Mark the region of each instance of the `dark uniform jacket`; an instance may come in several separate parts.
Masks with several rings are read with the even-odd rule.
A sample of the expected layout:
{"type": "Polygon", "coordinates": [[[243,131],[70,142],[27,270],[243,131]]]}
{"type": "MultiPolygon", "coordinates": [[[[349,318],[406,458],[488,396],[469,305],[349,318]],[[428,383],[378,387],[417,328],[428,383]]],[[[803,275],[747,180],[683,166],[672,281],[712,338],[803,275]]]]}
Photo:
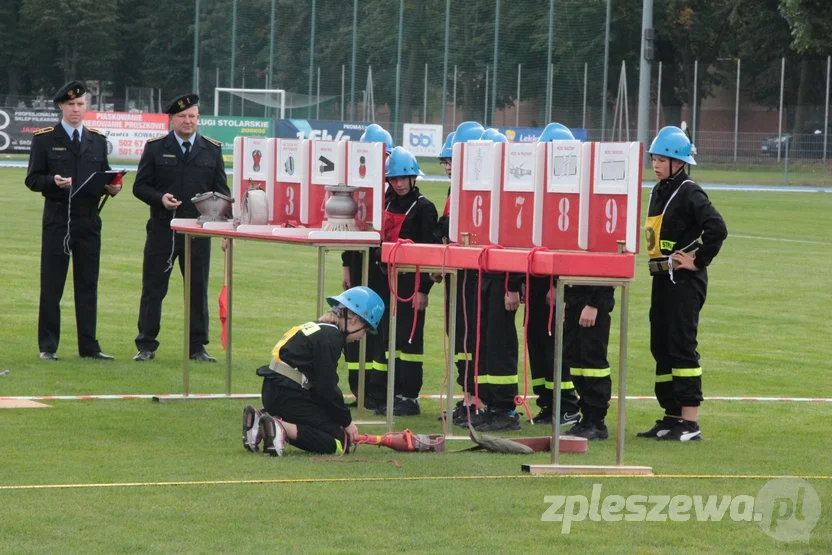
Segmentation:
{"type": "Polygon", "coordinates": [[[661,215],[667,204],[659,234],[662,246],[669,246],[664,242],[669,241],[673,248],[662,248],[662,254],[667,257],[677,250],[690,251],[698,247],[695,257],[695,265],[700,269],[707,267],[718,253],[727,235],[727,228],[724,220],[701,187],[694,182],[683,183],[691,178],[683,171],[673,178],[661,181],[652,189],[648,211],[648,217],[661,215]],[[669,205],[667,205],[673,192],[681,186],[681,188],[669,205]]]}
{"type": "MultiPolygon", "coordinates": [[[[309,391],[314,401],[322,407],[333,421],[343,427],[348,426],[351,422],[350,410],[345,406],[343,395],[338,385],[337,366],[345,345],[344,334],[334,325],[311,322],[289,330],[276,348],[279,361],[297,369],[313,384],[309,391]]],[[[300,385],[265,366],[258,369],[257,374],[267,379],[275,379],[280,380],[279,386],[296,389],[301,396],[305,392],[300,385]]]]}
{"type": "Polygon", "coordinates": [[[191,139],[193,144],[186,163],[181,147],[172,131],[168,135],[147,142],[139,164],[133,190],[135,196],[150,206],[151,218],[171,220],[174,212],[166,209],[162,203],[162,197],[168,192],[183,203],[175,210],[177,218],[198,218],[199,212],[190,200],[195,196],[212,190],[230,197],[220,143],[196,133],[191,139]]]}
{"type": "MultiPolygon", "coordinates": [[[[42,129],[36,132],[33,138],[27,176],[25,180],[26,185],[31,191],[39,192],[48,200],[59,204],[69,203],[70,189],[77,190],[94,172],[110,170],[107,158],[107,139],[97,130],[84,127],[78,151],[76,151],[71,139],[61,124],[55,127],[42,129]],[[55,175],[72,178],[72,187],[63,189],[56,185],[54,179],[55,175]]],[[[100,196],[91,196],[83,188],[72,200],[74,213],[92,214],[97,207],[100,196]]]]}
{"type": "MultiPolygon", "coordinates": [[[[435,233],[437,222],[437,211],[435,205],[420,193],[419,188],[415,186],[407,195],[399,196],[392,187],[388,187],[385,194],[384,205],[385,209],[394,214],[408,213],[402,224],[399,239],[408,239],[416,243],[429,244],[438,242],[435,233]],[[410,209],[414,202],[417,203],[410,209]]],[[[380,268],[387,265],[381,261],[381,248],[372,248],[370,252],[370,265],[371,281],[373,272],[380,272],[380,268]]],[[[355,269],[360,268],[360,253],[354,252],[345,252],[342,256],[343,265],[355,269]]],[[[421,273],[420,280],[419,292],[428,294],[432,287],[433,283],[428,273],[421,273]]]]}

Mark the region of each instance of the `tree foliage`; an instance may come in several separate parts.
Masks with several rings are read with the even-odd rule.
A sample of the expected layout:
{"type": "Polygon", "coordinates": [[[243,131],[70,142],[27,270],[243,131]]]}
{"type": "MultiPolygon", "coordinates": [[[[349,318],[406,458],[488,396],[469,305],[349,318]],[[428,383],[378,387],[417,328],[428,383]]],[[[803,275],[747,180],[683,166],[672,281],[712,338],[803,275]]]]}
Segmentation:
{"type": "MultiPolygon", "coordinates": [[[[493,90],[496,0],[453,0],[449,25],[449,70],[443,74],[445,0],[404,0],[401,64],[397,69],[399,0],[358,0],[355,88],[358,101],[367,83],[368,68],[372,66],[374,94],[377,105],[387,104],[392,116],[398,74],[401,122],[421,119],[426,64],[429,112],[439,112],[443,77],[447,77],[450,103],[454,66],[458,76],[457,105],[463,106],[465,119],[482,119],[493,99],[498,108],[516,100],[518,66],[522,66],[522,100],[537,100],[536,122],[542,123],[547,80],[550,2],[543,0],[500,0],[497,90],[493,90]]],[[[0,101],[51,92],[70,78],[107,81],[119,97],[126,86],[154,87],[167,99],[191,89],[195,25],[194,2],[159,4],[157,0],[6,0],[0,4],[0,51],[8,52],[0,78],[0,101]]],[[[780,59],[787,56],[790,68],[797,68],[796,55],[824,55],[832,52],[832,10],[825,9],[828,0],[660,0],[654,5],[655,63],[663,62],[662,105],[672,110],[693,102],[693,61],[699,60],[698,99],[706,98],[720,85],[732,86],[735,70],[724,60],[743,59],[743,92],[756,102],[772,106],[779,100],[780,59]]],[[[349,95],[352,66],[353,2],[348,0],[316,0],[314,53],[309,50],[312,30],[311,1],[281,0],[237,0],[237,23],[232,76],[232,0],[200,0],[198,48],[201,92],[211,95],[215,85],[265,87],[269,77],[270,39],[274,36],[273,86],[306,95],[311,80],[317,93],[317,69],[321,68],[321,94],[340,98],[342,67],[349,95]],[[275,9],[275,28],[271,27],[272,5],[275,9]]],[[[590,107],[601,103],[606,0],[556,0],[554,4],[552,49],[554,116],[573,123],[580,120],[586,66],[590,107]]],[[[636,99],[640,56],[642,0],[612,0],[608,102],[614,103],[622,60],[627,62],[630,102],[636,99]]],[[[803,69],[788,72],[786,99],[814,102],[824,75],[803,69]]]]}

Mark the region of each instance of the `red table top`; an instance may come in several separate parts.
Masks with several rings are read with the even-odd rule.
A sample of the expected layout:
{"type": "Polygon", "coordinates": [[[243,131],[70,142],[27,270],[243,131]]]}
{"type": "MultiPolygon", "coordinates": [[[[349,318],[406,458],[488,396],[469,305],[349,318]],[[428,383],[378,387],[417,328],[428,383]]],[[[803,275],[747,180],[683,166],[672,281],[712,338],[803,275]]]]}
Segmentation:
{"type": "MultiPolygon", "coordinates": [[[[566,277],[591,277],[625,279],[632,279],[635,272],[635,254],[597,253],[578,251],[536,251],[531,256],[531,251],[526,249],[491,249],[483,254],[483,247],[470,247],[429,244],[400,244],[393,253],[395,265],[455,269],[479,269],[482,262],[484,271],[493,272],[510,272],[525,273],[530,269],[534,275],[550,275],[566,277]]],[[[396,243],[382,243],[382,261],[386,263],[391,262],[391,254],[396,243]]]]}

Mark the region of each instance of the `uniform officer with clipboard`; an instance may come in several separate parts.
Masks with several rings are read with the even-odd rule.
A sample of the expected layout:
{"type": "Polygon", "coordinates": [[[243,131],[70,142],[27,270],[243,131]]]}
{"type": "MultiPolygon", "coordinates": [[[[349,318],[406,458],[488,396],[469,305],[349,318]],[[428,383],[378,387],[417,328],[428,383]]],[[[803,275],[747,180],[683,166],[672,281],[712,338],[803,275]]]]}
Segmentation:
{"type": "Polygon", "coordinates": [[[58,360],[57,352],[60,338],[60,305],[71,257],[72,261],[79,356],[103,360],[113,360],[112,356],[103,353],[96,337],[97,301],[102,224],[99,214],[99,200],[106,195],[115,196],[122,189],[120,184],[109,185],[110,179],[97,178],[89,180],[96,172],[110,171],[107,156],[107,140],[100,131],[85,127],[82,123],[88,107],[85,87],[80,81],[73,81],[63,86],[55,95],[54,101],[62,113],[62,121],[56,126],[38,130],[34,134],[25,184],[30,190],[41,193],[45,199],[42,221],[40,294],[38,330],[40,358],[46,360],[58,360]]]}

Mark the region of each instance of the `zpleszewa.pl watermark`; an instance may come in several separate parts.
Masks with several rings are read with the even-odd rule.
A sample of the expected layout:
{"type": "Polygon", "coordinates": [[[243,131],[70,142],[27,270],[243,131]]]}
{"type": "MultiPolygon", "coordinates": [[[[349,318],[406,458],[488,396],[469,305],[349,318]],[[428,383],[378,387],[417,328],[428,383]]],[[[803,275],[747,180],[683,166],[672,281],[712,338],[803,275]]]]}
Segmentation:
{"type": "Polygon", "coordinates": [[[543,522],[561,522],[561,533],[569,534],[574,523],[588,520],[599,522],[654,522],[721,521],[728,518],[735,522],[757,522],[765,533],[779,541],[799,541],[808,542],[810,534],[818,522],[821,512],[821,503],[815,490],[806,480],[795,478],[778,478],[767,481],[755,496],[745,495],[732,496],[728,495],[630,495],[626,497],[618,495],[602,495],[602,484],[594,484],[589,498],[583,495],[555,496],[544,496],[544,502],[549,505],[540,518],[543,522]]]}

